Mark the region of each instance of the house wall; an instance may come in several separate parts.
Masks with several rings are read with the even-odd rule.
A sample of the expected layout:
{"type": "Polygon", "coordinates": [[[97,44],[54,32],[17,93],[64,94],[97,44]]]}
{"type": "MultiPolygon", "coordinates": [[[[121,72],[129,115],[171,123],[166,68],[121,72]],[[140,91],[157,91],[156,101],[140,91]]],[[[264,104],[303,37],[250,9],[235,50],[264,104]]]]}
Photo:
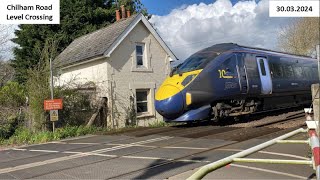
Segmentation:
{"type": "Polygon", "coordinates": [[[68,67],[61,69],[59,74],[61,74],[62,75],[56,77],[55,80],[55,85],[58,86],[66,86],[70,88],[83,88],[94,89],[96,92],[96,96],[97,100],[101,98],[102,97],[108,97],[108,89],[107,66],[107,58],[101,58],[94,61],[89,62],[78,65],[68,67]]]}
{"type": "Polygon", "coordinates": [[[108,75],[110,78],[110,89],[112,89],[109,99],[113,99],[110,105],[113,110],[112,114],[114,121],[116,127],[124,127],[126,120],[130,120],[130,110],[135,102],[130,101],[130,96],[135,97],[136,89],[150,89],[149,97],[151,102],[149,104],[150,114],[139,116],[137,118],[138,125],[147,126],[152,123],[162,120],[162,116],[156,113],[154,106],[154,99],[156,91],[169,73],[170,67],[169,57],[165,51],[154,37],[148,30],[142,22],[139,22],[136,26],[120,44],[111,55],[110,59],[107,61],[108,65],[108,75]],[[136,60],[135,47],[136,43],[145,43],[146,53],[145,57],[148,64],[146,69],[136,68],[136,60]]]}

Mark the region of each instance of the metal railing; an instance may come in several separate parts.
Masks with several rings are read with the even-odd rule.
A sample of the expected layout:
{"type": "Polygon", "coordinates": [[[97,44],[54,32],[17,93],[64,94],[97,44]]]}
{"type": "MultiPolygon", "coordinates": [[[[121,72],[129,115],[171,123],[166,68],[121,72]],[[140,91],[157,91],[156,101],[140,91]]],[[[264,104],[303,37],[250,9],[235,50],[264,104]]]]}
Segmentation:
{"type": "MultiPolygon", "coordinates": [[[[301,128],[293,131],[281,136],[261,144],[248,149],[227,157],[215,162],[209,164],[202,167],[191,176],[187,180],[201,179],[209,173],[221,167],[223,167],[231,163],[236,162],[262,163],[281,164],[309,165],[313,165],[314,170],[315,168],[317,180],[320,180],[320,156],[319,139],[314,129],[308,125],[308,129],[301,128]],[[299,143],[310,144],[313,154],[313,158],[309,160],[291,160],[269,159],[262,159],[242,158],[244,157],[275,144],[277,143],[285,144],[290,143],[299,143]],[[309,131],[310,140],[284,140],[286,139],[300,133],[307,132],[309,131]]],[[[310,114],[308,115],[306,111],[306,118],[310,120],[310,114]]]]}

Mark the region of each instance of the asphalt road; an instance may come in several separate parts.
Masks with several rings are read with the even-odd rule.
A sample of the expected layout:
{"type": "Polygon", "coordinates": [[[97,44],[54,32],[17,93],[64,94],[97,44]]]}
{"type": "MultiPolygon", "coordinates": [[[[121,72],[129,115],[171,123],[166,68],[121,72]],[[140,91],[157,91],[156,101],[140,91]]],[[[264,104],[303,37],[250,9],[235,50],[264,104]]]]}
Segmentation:
{"type": "MultiPolygon", "coordinates": [[[[200,128],[177,130],[168,130],[164,128],[150,131],[144,131],[114,135],[104,135],[88,136],[43,144],[9,149],[0,151],[0,179],[26,179],[30,178],[37,179],[152,179],[184,179],[190,176],[197,168],[266,141],[286,132],[271,134],[261,137],[247,140],[239,142],[225,139],[219,135],[219,140],[211,135],[206,138],[189,135],[191,132],[200,133],[204,133],[210,130],[219,129],[222,127],[206,127],[202,129],[200,128]],[[180,135],[186,133],[186,138],[180,135]]],[[[305,165],[284,165],[236,163],[222,168],[210,174],[205,178],[214,179],[302,179],[315,178],[313,168],[305,165]]],[[[275,145],[252,155],[249,157],[308,160],[309,145],[301,144],[279,145],[275,145]]],[[[294,138],[303,139],[307,138],[305,133],[294,138]]]]}

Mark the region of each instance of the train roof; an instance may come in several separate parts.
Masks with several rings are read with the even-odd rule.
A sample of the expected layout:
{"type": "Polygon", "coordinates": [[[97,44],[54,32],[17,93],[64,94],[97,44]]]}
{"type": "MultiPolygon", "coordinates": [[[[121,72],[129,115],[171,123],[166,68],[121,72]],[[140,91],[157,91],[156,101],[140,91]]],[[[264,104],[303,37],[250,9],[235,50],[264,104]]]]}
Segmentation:
{"type": "Polygon", "coordinates": [[[308,56],[305,56],[288,53],[277,51],[267,49],[259,48],[244,46],[233,43],[220,43],[222,44],[217,44],[199,51],[200,52],[196,52],[199,53],[214,52],[220,54],[229,51],[239,52],[240,51],[252,52],[259,53],[266,53],[278,56],[284,56],[298,58],[311,59],[315,60],[315,59],[308,56]]]}

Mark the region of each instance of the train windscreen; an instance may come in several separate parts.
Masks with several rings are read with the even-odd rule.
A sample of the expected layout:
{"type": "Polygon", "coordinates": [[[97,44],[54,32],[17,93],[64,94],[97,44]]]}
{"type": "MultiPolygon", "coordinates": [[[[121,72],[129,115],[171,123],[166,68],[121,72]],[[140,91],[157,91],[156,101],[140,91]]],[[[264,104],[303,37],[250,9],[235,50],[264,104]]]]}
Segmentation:
{"type": "Polygon", "coordinates": [[[218,53],[210,51],[201,51],[203,52],[199,52],[192,55],[188,58],[181,64],[174,69],[173,74],[181,74],[187,72],[194,71],[199,69],[203,69],[208,63],[216,57],[218,56],[218,53]]]}

